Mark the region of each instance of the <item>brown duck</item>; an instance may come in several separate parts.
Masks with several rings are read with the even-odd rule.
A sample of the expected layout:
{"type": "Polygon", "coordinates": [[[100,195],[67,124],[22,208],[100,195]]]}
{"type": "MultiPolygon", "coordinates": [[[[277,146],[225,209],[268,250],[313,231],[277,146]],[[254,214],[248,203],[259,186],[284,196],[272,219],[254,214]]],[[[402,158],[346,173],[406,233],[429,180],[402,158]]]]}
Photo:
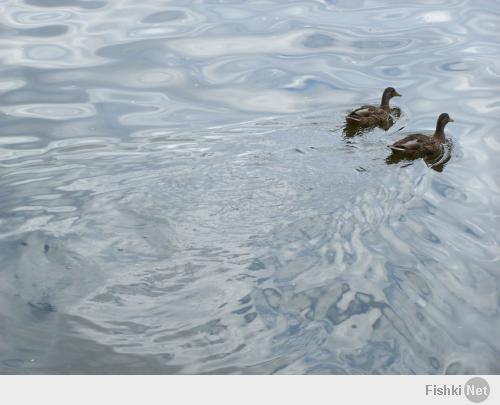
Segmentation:
{"type": "Polygon", "coordinates": [[[402,139],[397,141],[393,144],[388,146],[393,152],[415,158],[420,157],[434,155],[441,153],[441,148],[446,140],[444,130],[447,123],[455,121],[446,113],[442,113],[438,118],[434,134],[430,136],[418,133],[409,135],[402,139]]]}
{"type": "Polygon", "coordinates": [[[380,125],[384,125],[390,119],[390,109],[389,102],[392,97],[402,96],[393,87],[389,87],[384,90],[382,97],[380,106],[365,105],[349,113],[346,118],[346,123],[366,127],[380,125]]]}

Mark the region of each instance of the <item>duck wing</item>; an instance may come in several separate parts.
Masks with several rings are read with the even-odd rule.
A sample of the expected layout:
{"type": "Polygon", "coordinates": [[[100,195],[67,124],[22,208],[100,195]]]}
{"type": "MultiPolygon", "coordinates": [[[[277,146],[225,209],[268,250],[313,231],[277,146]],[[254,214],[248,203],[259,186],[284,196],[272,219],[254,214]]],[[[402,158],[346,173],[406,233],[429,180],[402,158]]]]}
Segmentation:
{"type": "Polygon", "coordinates": [[[372,116],[378,112],[379,108],[371,105],[365,105],[361,107],[352,111],[352,112],[348,114],[348,118],[354,120],[354,121],[359,120],[363,118],[367,118],[372,116]]]}
{"type": "Polygon", "coordinates": [[[409,152],[422,150],[430,142],[430,138],[428,136],[420,134],[412,134],[402,139],[397,141],[393,144],[388,147],[395,151],[402,151],[409,152]]]}

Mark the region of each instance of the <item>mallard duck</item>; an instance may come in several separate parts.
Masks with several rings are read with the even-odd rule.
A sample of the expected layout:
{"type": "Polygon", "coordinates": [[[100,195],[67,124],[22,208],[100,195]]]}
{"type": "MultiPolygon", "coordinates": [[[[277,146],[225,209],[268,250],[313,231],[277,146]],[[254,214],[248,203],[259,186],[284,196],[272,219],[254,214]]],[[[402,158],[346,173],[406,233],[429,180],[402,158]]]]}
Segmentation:
{"type": "Polygon", "coordinates": [[[382,97],[380,106],[365,105],[349,113],[346,118],[347,123],[363,127],[367,127],[379,125],[384,125],[390,119],[390,109],[389,102],[392,97],[402,96],[393,87],[389,87],[384,90],[382,97]]]}
{"type": "Polygon", "coordinates": [[[434,155],[441,153],[442,147],[446,140],[444,130],[447,123],[455,121],[446,113],[442,113],[438,118],[434,134],[430,136],[418,133],[412,134],[388,146],[393,152],[414,158],[419,157],[434,155]]]}

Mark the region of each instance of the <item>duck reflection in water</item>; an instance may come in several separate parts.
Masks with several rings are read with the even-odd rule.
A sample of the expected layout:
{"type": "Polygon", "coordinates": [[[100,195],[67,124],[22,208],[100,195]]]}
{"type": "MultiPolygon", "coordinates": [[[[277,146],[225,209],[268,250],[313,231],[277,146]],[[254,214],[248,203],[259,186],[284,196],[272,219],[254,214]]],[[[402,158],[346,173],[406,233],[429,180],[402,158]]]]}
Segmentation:
{"type": "Polygon", "coordinates": [[[349,137],[361,134],[376,127],[383,128],[386,132],[401,115],[401,110],[398,108],[390,108],[389,102],[394,97],[402,96],[394,88],[389,87],[384,90],[381,101],[380,106],[365,105],[350,112],[346,117],[346,124],[343,130],[344,136],[349,137]]]}

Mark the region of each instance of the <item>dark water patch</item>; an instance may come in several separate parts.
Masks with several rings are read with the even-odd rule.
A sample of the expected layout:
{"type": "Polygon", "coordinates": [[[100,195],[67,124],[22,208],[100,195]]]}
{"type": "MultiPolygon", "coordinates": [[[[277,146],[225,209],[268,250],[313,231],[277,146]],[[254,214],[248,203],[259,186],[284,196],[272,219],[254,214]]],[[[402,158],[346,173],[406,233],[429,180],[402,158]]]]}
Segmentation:
{"type": "Polygon", "coordinates": [[[335,40],[335,39],[327,35],[316,33],[317,34],[312,34],[307,37],[304,41],[303,45],[308,48],[323,48],[328,47],[334,44],[335,40]]]}
{"type": "Polygon", "coordinates": [[[179,10],[168,10],[154,13],[149,15],[142,19],[142,22],[147,23],[159,23],[178,20],[182,19],[186,17],[186,15],[183,11],[179,10]]]}
{"type": "Polygon", "coordinates": [[[96,9],[104,7],[107,3],[106,1],[88,0],[28,0],[24,0],[26,4],[39,7],[76,7],[86,9],[96,9]]]}

